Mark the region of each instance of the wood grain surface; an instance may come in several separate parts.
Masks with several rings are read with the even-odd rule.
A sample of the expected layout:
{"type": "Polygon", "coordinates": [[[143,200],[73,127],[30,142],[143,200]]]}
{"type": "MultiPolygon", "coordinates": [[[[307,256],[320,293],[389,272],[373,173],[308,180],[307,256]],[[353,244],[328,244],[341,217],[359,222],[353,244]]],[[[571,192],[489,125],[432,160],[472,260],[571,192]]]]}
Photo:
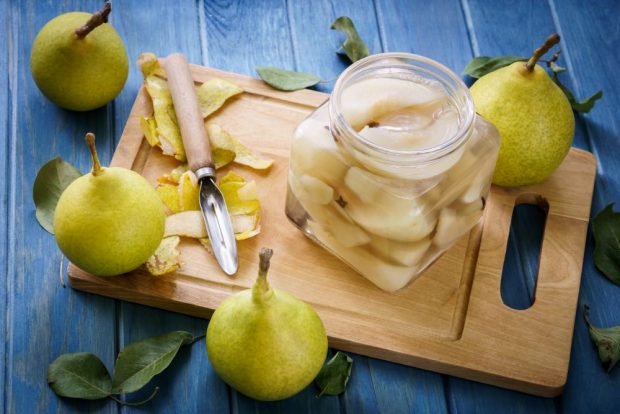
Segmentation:
{"type": "MultiPolygon", "coordinates": [[[[46,366],[62,352],[96,352],[110,369],[117,351],[134,340],[180,328],[199,334],[207,327],[204,320],[61,288],[58,274],[60,255],[52,237],[44,232],[35,220],[31,192],[36,170],[58,154],[84,171],[89,168],[89,156],[82,142],[85,131],[96,132],[102,162],[109,163],[143,79],[133,63],[127,85],[111,105],[89,113],[76,113],[60,110],[42,96],[31,79],[28,60],[32,41],[44,23],[60,13],[77,10],[92,11],[101,8],[99,0],[64,0],[60,2],[23,1],[0,1],[2,52],[0,56],[0,117],[5,133],[0,135],[0,165],[4,180],[0,198],[0,260],[5,277],[0,286],[0,327],[4,340],[0,344],[3,373],[0,377],[0,411],[11,413],[38,412],[137,412],[378,413],[440,412],[463,413],[612,413],[617,411],[620,369],[607,375],[601,368],[579,310],[577,314],[567,386],[560,398],[541,398],[354,354],[355,366],[345,395],[315,399],[316,389],[311,386],[293,398],[275,403],[259,403],[230,390],[215,374],[200,343],[181,352],[178,359],[141,392],[126,397],[134,402],[160,385],[160,395],[146,407],[119,407],[111,401],[85,402],[57,398],[45,383],[46,366]]],[[[603,88],[605,95],[590,114],[577,116],[575,146],[594,152],[598,165],[592,211],[594,215],[610,202],[620,202],[620,162],[617,156],[620,132],[617,109],[620,105],[620,85],[613,68],[620,43],[617,21],[620,3],[610,0],[583,2],[576,0],[521,1],[443,0],[429,2],[418,0],[282,1],[178,1],[153,0],[146,2],[117,0],[110,20],[125,42],[131,63],[145,50],[162,56],[182,51],[191,62],[255,77],[254,67],[268,65],[313,72],[330,81],[348,65],[334,53],[343,37],[328,27],[337,16],[349,15],[372,51],[401,51],[419,53],[438,59],[459,74],[472,55],[529,54],[552,30],[563,36],[560,64],[570,70],[561,76],[581,99],[603,88]]],[[[531,250],[528,228],[533,220],[526,212],[513,221],[513,250],[508,253],[504,276],[510,301],[529,304],[536,281],[537,253],[531,250]]],[[[592,321],[601,326],[620,325],[620,289],[597,272],[592,261],[593,239],[588,236],[579,301],[590,304],[592,321]]],[[[333,83],[321,83],[316,89],[329,92],[333,83]]]]}
{"type": "MultiPolygon", "coordinates": [[[[123,277],[109,278],[88,275],[72,265],[68,270],[73,288],[205,318],[229,295],[252,286],[255,279],[260,246],[270,246],[276,253],[270,273],[270,283],[311,304],[321,316],[333,347],[399,363],[420,367],[545,396],[560,394],[566,380],[576,303],[595,172],[595,162],[591,154],[574,148],[558,170],[542,184],[514,189],[492,187],[484,221],[447,252],[414,282],[394,294],[383,292],[307,239],[284,216],[288,154],[294,129],[327,95],[309,91],[289,93],[277,92],[255,79],[198,66],[192,66],[193,81],[202,82],[215,77],[228,78],[247,90],[209,118],[250,147],[276,160],[269,172],[255,172],[240,168],[240,173],[257,182],[261,203],[262,231],[258,237],[238,243],[240,268],[233,279],[225,275],[214,260],[196,240],[186,240],[181,247],[182,268],[174,274],[152,278],[142,268],[123,277]],[[499,292],[513,209],[518,204],[544,205],[547,214],[541,251],[535,302],[527,311],[512,310],[503,304],[499,292]]],[[[177,166],[178,162],[146,144],[140,126],[140,118],[152,115],[152,107],[143,87],[139,93],[111,165],[137,170],[155,186],[159,177],[177,166]]]]}

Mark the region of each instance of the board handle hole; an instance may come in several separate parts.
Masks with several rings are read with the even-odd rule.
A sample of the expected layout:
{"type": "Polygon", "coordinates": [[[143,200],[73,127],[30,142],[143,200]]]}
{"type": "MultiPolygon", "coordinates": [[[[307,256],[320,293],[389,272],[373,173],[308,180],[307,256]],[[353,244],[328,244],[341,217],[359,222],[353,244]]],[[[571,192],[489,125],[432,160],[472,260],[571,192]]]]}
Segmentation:
{"type": "Polygon", "coordinates": [[[502,273],[500,292],[505,305],[516,310],[525,310],[532,306],[535,300],[535,295],[544,230],[549,207],[548,201],[538,194],[522,194],[516,200],[512,215],[508,243],[502,273]]]}

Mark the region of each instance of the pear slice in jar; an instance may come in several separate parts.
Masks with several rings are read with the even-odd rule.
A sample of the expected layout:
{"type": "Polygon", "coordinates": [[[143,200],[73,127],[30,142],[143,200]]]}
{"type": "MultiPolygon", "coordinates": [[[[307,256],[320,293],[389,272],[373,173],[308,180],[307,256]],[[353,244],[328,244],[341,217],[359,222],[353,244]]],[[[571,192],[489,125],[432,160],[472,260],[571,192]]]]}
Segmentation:
{"type": "Polygon", "coordinates": [[[437,217],[436,212],[429,211],[423,203],[416,197],[406,197],[392,193],[387,187],[380,185],[372,180],[369,174],[356,167],[351,167],[345,177],[345,186],[339,188],[339,192],[343,200],[344,210],[352,220],[358,224],[365,230],[372,234],[386,238],[404,242],[411,242],[421,240],[430,234],[434,229],[437,217]]]}
{"type": "Polygon", "coordinates": [[[290,170],[288,180],[291,190],[300,202],[309,202],[321,205],[329,204],[334,198],[334,189],[317,178],[309,175],[302,175],[298,177],[290,170]]]}
{"type": "Polygon", "coordinates": [[[312,119],[307,119],[297,128],[292,144],[290,164],[290,169],[300,176],[306,174],[312,175],[329,185],[333,187],[340,185],[345,174],[348,168],[348,161],[339,149],[332,136],[327,125],[325,123],[312,119]]]}
{"type": "MultiPolygon", "coordinates": [[[[347,247],[351,247],[363,245],[370,242],[370,238],[368,234],[356,224],[343,212],[341,207],[336,202],[332,200],[329,204],[323,205],[312,202],[309,198],[304,199],[298,198],[298,200],[308,215],[310,220],[321,227],[329,230],[342,246],[347,247]]],[[[295,182],[294,180],[289,180],[289,184],[293,193],[297,196],[293,187],[295,182]]]]}
{"type": "Polygon", "coordinates": [[[370,248],[373,252],[390,261],[409,267],[418,265],[431,245],[431,239],[427,237],[419,241],[406,243],[407,242],[400,242],[376,236],[371,236],[370,248]]]}
{"type": "Polygon", "coordinates": [[[388,113],[397,111],[403,108],[414,106],[428,105],[447,96],[439,88],[405,79],[393,78],[369,78],[349,86],[342,92],[340,105],[342,114],[349,125],[357,131],[388,113]]]}
{"type": "Polygon", "coordinates": [[[321,243],[334,254],[374,284],[385,291],[392,292],[402,288],[417,274],[418,266],[408,267],[388,263],[375,256],[365,249],[361,247],[347,247],[341,244],[331,232],[312,222],[308,222],[308,229],[316,238],[321,243]]]}
{"type": "Polygon", "coordinates": [[[457,209],[453,208],[443,208],[440,213],[435,233],[433,239],[433,244],[437,246],[441,249],[447,248],[454,242],[469,231],[479,221],[482,216],[484,206],[482,199],[476,201],[462,206],[457,209]]]}

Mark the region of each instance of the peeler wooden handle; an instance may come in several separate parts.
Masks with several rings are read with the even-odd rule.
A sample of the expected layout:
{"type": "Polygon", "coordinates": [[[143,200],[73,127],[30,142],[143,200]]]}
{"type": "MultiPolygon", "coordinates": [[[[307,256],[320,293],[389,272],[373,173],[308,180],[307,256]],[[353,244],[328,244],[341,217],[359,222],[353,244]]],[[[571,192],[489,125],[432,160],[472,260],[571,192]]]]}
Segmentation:
{"type": "Polygon", "coordinates": [[[181,134],[189,167],[194,172],[204,167],[213,167],[209,138],[205,127],[203,118],[200,112],[198,101],[188,63],[184,55],[179,53],[175,53],[166,57],[164,65],[181,134]]]}

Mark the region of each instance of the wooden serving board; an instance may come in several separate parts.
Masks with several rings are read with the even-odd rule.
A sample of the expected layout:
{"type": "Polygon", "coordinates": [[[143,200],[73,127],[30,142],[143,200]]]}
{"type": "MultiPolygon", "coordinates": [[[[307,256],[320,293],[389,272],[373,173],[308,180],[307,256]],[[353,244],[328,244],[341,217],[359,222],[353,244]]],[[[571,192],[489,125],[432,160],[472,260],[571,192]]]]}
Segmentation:
{"type": "MultiPolygon", "coordinates": [[[[287,93],[276,91],[255,79],[192,65],[192,75],[200,83],[212,77],[228,78],[243,87],[246,92],[228,103],[209,119],[218,123],[251,148],[275,159],[275,165],[266,174],[235,166],[245,178],[256,180],[262,205],[262,230],[258,236],[238,243],[240,267],[237,275],[231,278],[222,273],[211,254],[195,240],[183,240],[181,247],[182,268],[175,274],[155,278],[141,268],[123,277],[104,278],[90,275],[73,266],[68,269],[72,288],[196,316],[208,318],[223,299],[252,285],[257,273],[259,247],[268,246],[275,250],[269,277],[273,286],[290,292],[311,304],[324,321],[332,347],[369,356],[543,396],[555,396],[561,392],[566,381],[588,221],[595,175],[595,160],[589,152],[572,149],[559,169],[544,184],[512,189],[492,188],[484,220],[437,261],[420,277],[404,289],[392,294],[383,292],[314,243],[288,221],[284,213],[289,147],[294,127],[327,98],[325,94],[308,90],[287,93]],[[500,293],[501,276],[514,206],[520,203],[549,204],[534,302],[528,310],[514,310],[503,304],[500,293]]],[[[150,100],[143,87],[139,93],[111,164],[134,169],[154,184],[157,177],[173,169],[178,162],[146,144],[140,126],[140,117],[153,113],[150,100]]]]}

